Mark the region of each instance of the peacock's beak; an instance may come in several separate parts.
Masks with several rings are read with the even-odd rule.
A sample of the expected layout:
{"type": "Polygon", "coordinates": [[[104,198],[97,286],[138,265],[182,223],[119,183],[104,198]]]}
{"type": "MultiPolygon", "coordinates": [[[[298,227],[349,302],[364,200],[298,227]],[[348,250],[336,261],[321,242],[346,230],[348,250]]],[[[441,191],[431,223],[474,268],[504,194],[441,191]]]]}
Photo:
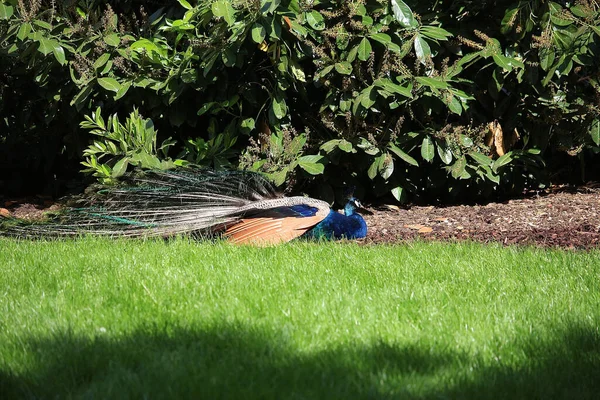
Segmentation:
{"type": "Polygon", "coordinates": [[[365,214],[372,215],[372,212],[366,209],[359,201],[355,199],[354,201],[357,211],[361,212],[359,213],[365,214]]]}

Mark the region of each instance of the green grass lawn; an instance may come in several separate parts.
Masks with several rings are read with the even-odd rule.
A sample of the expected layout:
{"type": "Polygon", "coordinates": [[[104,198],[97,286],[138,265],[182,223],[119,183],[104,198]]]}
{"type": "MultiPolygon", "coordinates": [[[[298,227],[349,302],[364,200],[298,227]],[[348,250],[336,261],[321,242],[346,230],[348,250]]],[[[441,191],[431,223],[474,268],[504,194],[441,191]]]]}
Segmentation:
{"type": "Polygon", "coordinates": [[[119,241],[89,239],[72,241],[38,242],[0,241],[0,398],[103,398],[359,399],[366,398],[571,399],[600,398],[600,252],[564,252],[477,245],[416,243],[409,245],[367,247],[344,243],[296,243],[266,249],[187,241],[119,241]]]}

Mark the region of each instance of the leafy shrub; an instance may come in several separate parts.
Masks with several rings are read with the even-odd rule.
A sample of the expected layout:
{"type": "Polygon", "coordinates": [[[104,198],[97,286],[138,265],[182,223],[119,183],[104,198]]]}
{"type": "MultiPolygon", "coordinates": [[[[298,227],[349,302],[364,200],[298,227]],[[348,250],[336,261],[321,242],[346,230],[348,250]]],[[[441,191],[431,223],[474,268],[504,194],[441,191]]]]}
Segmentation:
{"type": "Polygon", "coordinates": [[[86,120],[81,123],[81,127],[89,130],[94,135],[98,136],[101,140],[95,140],[83,153],[85,160],[81,163],[87,168],[82,171],[91,173],[103,183],[110,183],[115,179],[120,177],[126,172],[128,165],[144,169],[167,169],[174,168],[177,162],[167,157],[168,148],[174,144],[172,140],[165,140],[157,149],[157,133],[151,120],[140,116],[138,110],[134,110],[126,120],[125,124],[120,123],[116,114],[112,116],[105,122],[101,115],[101,111],[99,107],[91,116],[85,116],[86,120]],[[104,157],[109,157],[108,162],[100,162],[104,157]],[[159,152],[163,154],[159,159],[159,152]]]}
{"type": "MultiPolygon", "coordinates": [[[[135,107],[157,124],[158,132],[175,139],[159,138],[153,129],[154,141],[167,140],[163,153],[144,146],[144,153],[160,158],[144,163],[133,156],[135,147],[120,148],[145,131],[130,129],[117,139],[109,128],[86,152],[88,171],[103,179],[115,179],[128,165],[169,167],[181,162],[218,166],[241,166],[265,172],[277,183],[309,184],[327,198],[341,195],[343,186],[353,185],[376,196],[392,196],[402,202],[408,197],[445,201],[467,196],[487,197],[547,185],[549,166],[558,154],[567,153],[584,160],[600,151],[599,87],[598,82],[600,11],[596,3],[584,0],[571,3],[510,1],[482,2],[405,2],[401,0],[223,0],[153,4],[151,10],[134,7],[131,2],[68,1],[63,3],[9,0],[0,5],[0,64],[9,66],[7,89],[22,84],[14,78],[22,70],[42,90],[28,99],[55,99],[42,107],[46,126],[57,120],[80,120],[98,107],[110,114],[128,112],[135,107]],[[107,157],[93,162],[93,146],[107,157]]],[[[4,95],[1,108],[10,121],[24,120],[21,110],[9,110],[4,95]]],[[[67,138],[78,137],[72,123],[63,128],[67,138]]],[[[93,117],[81,126],[101,129],[93,117]]],[[[35,125],[38,136],[45,126],[35,125]]],[[[111,127],[120,126],[115,116],[111,127]]],[[[130,122],[142,117],[130,115],[130,122]]]]}

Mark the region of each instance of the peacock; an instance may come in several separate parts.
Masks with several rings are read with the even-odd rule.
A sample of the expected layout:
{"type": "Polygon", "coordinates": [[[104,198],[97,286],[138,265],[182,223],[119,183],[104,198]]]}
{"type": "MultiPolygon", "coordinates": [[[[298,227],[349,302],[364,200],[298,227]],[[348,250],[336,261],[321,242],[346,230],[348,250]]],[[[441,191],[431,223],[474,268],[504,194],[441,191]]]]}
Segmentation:
{"type": "Polygon", "coordinates": [[[356,198],[350,197],[345,205],[344,214],[332,210],[327,202],[304,196],[285,197],[279,194],[266,178],[255,172],[232,170],[225,171],[184,169],[186,170],[157,170],[134,173],[125,178],[122,184],[112,187],[104,187],[78,199],[72,206],[55,216],[50,222],[31,224],[12,224],[3,232],[14,236],[38,237],[75,236],[86,234],[125,237],[166,237],[189,234],[207,237],[221,236],[236,244],[271,245],[290,241],[299,237],[333,240],[342,238],[353,239],[365,238],[367,231],[366,222],[357,211],[362,207],[356,198]]]}

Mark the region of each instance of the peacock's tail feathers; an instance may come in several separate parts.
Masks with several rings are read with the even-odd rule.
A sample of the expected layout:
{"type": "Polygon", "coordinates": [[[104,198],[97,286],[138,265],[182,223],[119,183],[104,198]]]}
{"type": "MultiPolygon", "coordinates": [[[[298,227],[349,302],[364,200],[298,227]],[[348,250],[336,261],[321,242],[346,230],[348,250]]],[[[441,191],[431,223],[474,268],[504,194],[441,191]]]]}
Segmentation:
{"type": "Polygon", "coordinates": [[[329,205],[319,200],[303,197],[281,197],[267,180],[258,173],[239,171],[184,170],[180,171],[153,171],[129,175],[121,185],[108,188],[103,188],[90,195],[74,200],[70,208],[53,216],[51,220],[42,224],[15,223],[3,232],[7,235],[27,237],[47,237],[76,236],[84,234],[131,237],[170,236],[193,233],[207,235],[226,231],[244,219],[252,218],[281,218],[281,216],[269,215],[273,209],[289,208],[287,217],[305,217],[299,209],[294,210],[295,205],[303,205],[316,210],[309,215],[324,219],[329,211],[329,205]]]}

